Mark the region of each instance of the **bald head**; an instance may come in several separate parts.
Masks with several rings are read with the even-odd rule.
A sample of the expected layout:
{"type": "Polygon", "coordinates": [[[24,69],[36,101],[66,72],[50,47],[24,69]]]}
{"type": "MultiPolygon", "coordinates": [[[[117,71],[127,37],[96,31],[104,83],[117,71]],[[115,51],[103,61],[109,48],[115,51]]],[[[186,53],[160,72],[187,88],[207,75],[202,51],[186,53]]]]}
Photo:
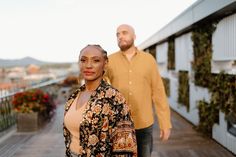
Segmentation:
{"type": "Polygon", "coordinates": [[[127,24],[123,24],[117,27],[117,32],[120,30],[126,30],[130,33],[135,36],[135,31],[133,27],[127,24]]]}
{"type": "Polygon", "coordinates": [[[118,26],[116,34],[117,38],[118,45],[121,50],[124,51],[125,51],[131,48],[132,47],[134,47],[134,41],[136,38],[135,32],[132,26],[125,24],[121,24],[123,25],[118,26]]]}

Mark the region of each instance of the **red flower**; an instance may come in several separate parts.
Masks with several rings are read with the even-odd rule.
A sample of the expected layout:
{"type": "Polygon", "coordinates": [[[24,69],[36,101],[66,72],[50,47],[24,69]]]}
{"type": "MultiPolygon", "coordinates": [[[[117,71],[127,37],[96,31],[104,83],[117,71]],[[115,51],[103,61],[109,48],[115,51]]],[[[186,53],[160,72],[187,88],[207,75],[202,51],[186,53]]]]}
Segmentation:
{"type": "Polygon", "coordinates": [[[34,90],[29,90],[15,94],[13,98],[12,103],[13,107],[16,112],[26,113],[31,112],[38,112],[46,116],[50,115],[53,110],[55,109],[55,105],[51,95],[50,95],[39,89],[32,89],[34,90]]]}

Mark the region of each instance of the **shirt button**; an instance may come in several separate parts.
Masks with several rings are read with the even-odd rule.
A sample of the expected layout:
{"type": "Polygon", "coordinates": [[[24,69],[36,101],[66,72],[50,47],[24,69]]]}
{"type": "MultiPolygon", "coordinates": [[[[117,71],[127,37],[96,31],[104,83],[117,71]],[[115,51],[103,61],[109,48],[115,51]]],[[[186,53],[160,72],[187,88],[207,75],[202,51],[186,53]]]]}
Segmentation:
{"type": "Polygon", "coordinates": [[[130,80],[129,82],[130,86],[132,83],[130,80]]]}
{"type": "Polygon", "coordinates": [[[131,91],[130,93],[129,91],[129,95],[132,95],[131,91]]]}

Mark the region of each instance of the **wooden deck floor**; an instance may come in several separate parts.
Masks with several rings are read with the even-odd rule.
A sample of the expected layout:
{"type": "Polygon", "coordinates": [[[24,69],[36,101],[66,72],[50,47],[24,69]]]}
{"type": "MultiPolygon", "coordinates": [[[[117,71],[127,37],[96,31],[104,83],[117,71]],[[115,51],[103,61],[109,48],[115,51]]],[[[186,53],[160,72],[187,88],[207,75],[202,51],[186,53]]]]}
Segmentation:
{"type": "Polygon", "coordinates": [[[154,148],[153,157],[155,156],[160,157],[233,157],[234,155],[216,142],[215,140],[205,137],[204,137],[199,133],[194,130],[192,125],[183,118],[178,114],[177,113],[172,111],[172,121],[173,127],[170,139],[166,142],[161,142],[159,139],[159,131],[157,127],[155,127],[154,134],[154,148]]]}
{"type": "MultiPolygon", "coordinates": [[[[169,141],[164,143],[159,141],[159,137],[158,129],[155,124],[154,131],[154,148],[153,152],[152,157],[231,157],[235,156],[218,144],[213,140],[206,138],[202,137],[199,133],[192,129],[192,125],[190,124],[173,111],[172,116],[173,128],[171,137],[169,141]]],[[[62,129],[63,107],[62,105],[57,108],[57,113],[52,122],[48,124],[45,128],[35,133],[28,133],[24,134],[15,132],[7,139],[0,143],[0,157],[64,157],[64,143],[62,133],[62,129]]]]}

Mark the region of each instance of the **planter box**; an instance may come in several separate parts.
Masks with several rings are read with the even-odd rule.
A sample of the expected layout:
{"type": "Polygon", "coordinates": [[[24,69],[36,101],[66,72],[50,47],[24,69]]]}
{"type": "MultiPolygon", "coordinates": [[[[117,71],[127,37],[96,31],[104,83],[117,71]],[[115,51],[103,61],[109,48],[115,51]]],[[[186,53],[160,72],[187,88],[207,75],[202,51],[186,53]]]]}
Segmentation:
{"type": "Polygon", "coordinates": [[[38,113],[34,112],[30,113],[17,113],[17,131],[20,132],[28,132],[37,131],[39,128],[39,122],[38,113]]]}

